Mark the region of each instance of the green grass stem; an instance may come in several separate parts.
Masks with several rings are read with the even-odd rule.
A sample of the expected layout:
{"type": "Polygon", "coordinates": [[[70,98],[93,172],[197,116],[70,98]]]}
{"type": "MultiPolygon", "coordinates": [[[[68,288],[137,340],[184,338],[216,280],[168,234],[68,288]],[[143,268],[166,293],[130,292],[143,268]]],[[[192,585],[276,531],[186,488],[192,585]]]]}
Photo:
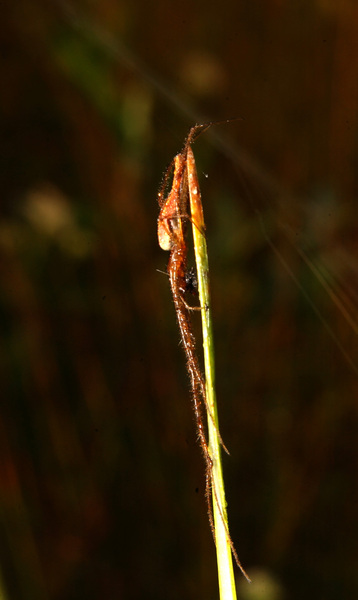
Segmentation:
{"type": "MultiPolygon", "coordinates": [[[[212,495],[215,536],[220,596],[220,600],[237,600],[233,567],[232,554],[229,533],[221,457],[221,450],[219,436],[219,426],[216,402],[215,385],[214,352],[209,289],[209,270],[206,240],[204,233],[205,227],[199,189],[197,182],[196,171],[189,172],[189,187],[195,258],[197,271],[200,305],[205,308],[201,311],[202,321],[203,343],[207,404],[213,418],[208,415],[209,451],[212,461],[212,495]]],[[[188,148],[188,156],[190,161],[191,147],[188,148]]],[[[195,162],[192,160],[192,169],[195,169],[195,162]]]]}

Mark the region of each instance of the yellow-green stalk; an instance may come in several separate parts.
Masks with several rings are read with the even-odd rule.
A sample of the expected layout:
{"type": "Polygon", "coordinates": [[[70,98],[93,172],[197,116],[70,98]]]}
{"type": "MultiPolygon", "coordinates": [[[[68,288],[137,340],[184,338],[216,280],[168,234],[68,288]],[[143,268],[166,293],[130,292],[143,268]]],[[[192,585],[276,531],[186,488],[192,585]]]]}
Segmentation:
{"type": "Polygon", "coordinates": [[[218,419],[216,403],[213,336],[212,330],[209,289],[209,273],[207,247],[204,233],[205,229],[201,199],[193,153],[189,145],[187,153],[188,179],[195,257],[197,271],[199,296],[201,308],[204,357],[207,405],[212,417],[208,416],[209,450],[212,462],[212,494],[213,510],[220,596],[220,600],[237,600],[233,566],[231,544],[228,525],[225,494],[222,469],[218,419]]]}

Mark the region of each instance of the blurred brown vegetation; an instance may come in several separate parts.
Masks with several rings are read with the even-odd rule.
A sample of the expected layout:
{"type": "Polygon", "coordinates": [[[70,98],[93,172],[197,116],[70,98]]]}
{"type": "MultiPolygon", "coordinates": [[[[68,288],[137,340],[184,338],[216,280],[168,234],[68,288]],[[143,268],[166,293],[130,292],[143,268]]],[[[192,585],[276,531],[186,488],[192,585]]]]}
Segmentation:
{"type": "Polygon", "coordinates": [[[0,22],[1,216],[0,225],[1,513],[1,561],[2,599],[21,600],[217,598],[215,554],[205,510],[203,465],[196,439],[188,382],[166,275],[161,274],[168,257],[158,248],[156,238],[157,192],[162,173],[195,121],[240,116],[245,120],[216,128],[195,143],[207,222],[216,341],[218,399],[222,435],[232,454],[224,462],[232,537],[247,571],[257,566],[279,582],[282,599],[355,599],[358,595],[358,462],[357,257],[358,9],[354,1],[304,0],[225,0],[221,3],[104,0],[79,2],[6,0],[0,22]]]}

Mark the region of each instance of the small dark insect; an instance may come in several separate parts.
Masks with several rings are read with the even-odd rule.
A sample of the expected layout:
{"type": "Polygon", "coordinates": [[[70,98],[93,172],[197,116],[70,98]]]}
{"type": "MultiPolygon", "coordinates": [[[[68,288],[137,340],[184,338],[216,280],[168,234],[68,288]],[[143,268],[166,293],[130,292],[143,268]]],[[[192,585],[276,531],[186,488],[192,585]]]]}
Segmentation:
{"type": "Polygon", "coordinates": [[[192,268],[188,269],[185,274],[185,290],[186,292],[191,294],[194,296],[198,296],[198,283],[196,270],[193,266],[192,268]]]}

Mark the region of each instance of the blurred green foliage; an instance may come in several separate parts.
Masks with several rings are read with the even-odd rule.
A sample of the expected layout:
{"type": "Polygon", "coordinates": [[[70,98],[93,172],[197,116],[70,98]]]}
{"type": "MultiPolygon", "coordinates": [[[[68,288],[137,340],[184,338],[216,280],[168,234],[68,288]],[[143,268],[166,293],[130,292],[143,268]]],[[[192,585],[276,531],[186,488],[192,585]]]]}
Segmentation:
{"type": "Polygon", "coordinates": [[[15,600],[145,598],[149,599],[217,598],[214,549],[205,509],[203,465],[196,441],[187,377],[166,276],[158,272],[168,261],[156,242],[157,192],[162,174],[194,121],[242,116],[245,120],[212,130],[194,144],[206,213],[215,324],[218,396],[221,431],[232,455],[224,460],[231,532],[245,569],[258,575],[254,589],[241,591],[242,598],[354,600],[358,594],[357,439],[357,195],[357,9],[353,2],[226,0],[219,5],[112,0],[72,2],[5,2],[0,25],[1,137],[0,297],[1,465],[0,518],[1,598],[15,600]]]}

